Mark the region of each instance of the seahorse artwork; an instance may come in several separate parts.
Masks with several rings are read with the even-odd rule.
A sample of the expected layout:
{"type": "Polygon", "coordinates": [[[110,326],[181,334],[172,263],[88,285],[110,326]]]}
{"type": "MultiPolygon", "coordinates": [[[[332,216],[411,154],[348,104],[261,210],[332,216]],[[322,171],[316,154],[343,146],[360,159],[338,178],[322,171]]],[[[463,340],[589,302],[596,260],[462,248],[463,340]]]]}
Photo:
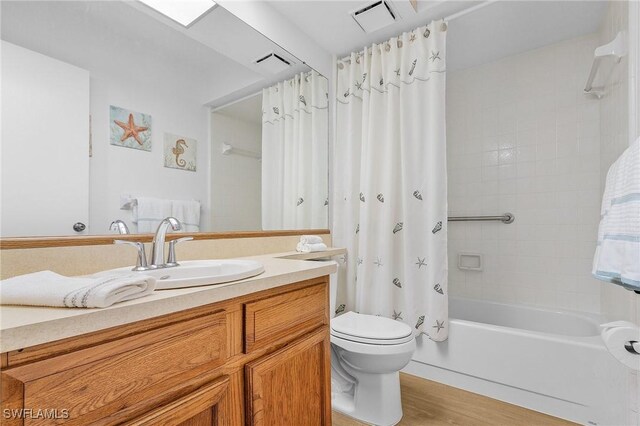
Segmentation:
{"type": "Polygon", "coordinates": [[[184,139],[178,139],[174,148],[172,148],[172,152],[175,156],[176,160],[175,160],[177,165],[181,167],[185,167],[187,162],[179,157],[183,154],[184,154],[185,150],[182,146],[188,147],[188,146],[184,139]]]}
{"type": "Polygon", "coordinates": [[[196,172],[197,158],[197,140],[180,135],[165,133],[164,136],[164,166],[166,167],[185,171],[196,172]]]}

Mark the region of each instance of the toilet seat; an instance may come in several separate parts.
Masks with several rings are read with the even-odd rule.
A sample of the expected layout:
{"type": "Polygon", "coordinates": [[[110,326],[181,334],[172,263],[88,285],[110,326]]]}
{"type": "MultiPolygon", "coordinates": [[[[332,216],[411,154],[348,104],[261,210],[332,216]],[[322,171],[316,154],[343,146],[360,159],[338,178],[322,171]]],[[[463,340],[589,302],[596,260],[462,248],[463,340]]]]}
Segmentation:
{"type": "Polygon", "coordinates": [[[388,318],[351,312],[347,312],[341,316],[331,320],[331,335],[341,339],[363,344],[380,345],[396,345],[408,342],[413,339],[413,333],[411,328],[405,324],[388,318]]]}
{"type": "Polygon", "coordinates": [[[371,345],[396,345],[406,343],[414,339],[412,335],[399,339],[369,339],[361,337],[347,335],[331,330],[331,336],[357,343],[371,345]]]}

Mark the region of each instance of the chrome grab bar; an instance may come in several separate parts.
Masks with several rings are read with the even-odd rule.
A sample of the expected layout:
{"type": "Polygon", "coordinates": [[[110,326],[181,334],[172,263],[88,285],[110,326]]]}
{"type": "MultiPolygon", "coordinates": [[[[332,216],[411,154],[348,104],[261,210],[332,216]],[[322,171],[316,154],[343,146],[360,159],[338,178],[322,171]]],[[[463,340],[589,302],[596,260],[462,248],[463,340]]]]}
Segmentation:
{"type": "Polygon", "coordinates": [[[448,221],[456,222],[463,221],[501,221],[506,224],[509,224],[515,221],[515,216],[511,213],[507,212],[502,215],[498,216],[449,216],[448,221]]]}

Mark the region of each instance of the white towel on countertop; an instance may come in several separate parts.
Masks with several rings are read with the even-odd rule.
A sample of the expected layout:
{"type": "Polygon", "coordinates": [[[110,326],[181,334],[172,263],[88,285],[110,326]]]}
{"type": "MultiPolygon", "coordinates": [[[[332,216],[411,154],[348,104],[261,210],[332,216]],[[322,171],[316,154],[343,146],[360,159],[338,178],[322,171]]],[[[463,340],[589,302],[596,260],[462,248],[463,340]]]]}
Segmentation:
{"type": "Polygon", "coordinates": [[[308,244],[304,244],[300,241],[297,245],[296,250],[299,252],[307,253],[312,252],[318,252],[325,251],[327,250],[327,246],[323,243],[308,244]]]}
{"type": "Polygon", "coordinates": [[[171,215],[181,222],[182,228],[182,232],[200,232],[200,214],[201,206],[200,202],[193,200],[194,201],[180,200],[172,200],[172,210],[171,215]]]}
{"type": "Polygon", "coordinates": [[[597,245],[594,257],[592,273],[596,278],[617,284],[631,290],[640,291],[640,137],[614,163],[608,171],[603,197],[597,245]]]}
{"type": "Polygon", "coordinates": [[[133,207],[132,211],[133,215],[132,222],[137,224],[137,233],[150,233],[155,232],[161,221],[172,214],[172,201],[170,200],[147,197],[139,197],[133,207]]]}
{"type": "Polygon", "coordinates": [[[155,290],[156,278],[138,273],[100,276],[66,277],[50,271],[41,271],[7,279],[0,281],[0,303],[4,305],[25,305],[76,308],[102,308],[110,306],[116,303],[147,296],[155,290]]]}
{"type": "Polygon", "coordinates": [[[304,244],[314,244],[323,243],[323,239],[319,236],[313,235],[302,235],[300,238],[300,242],[304,244]]]}

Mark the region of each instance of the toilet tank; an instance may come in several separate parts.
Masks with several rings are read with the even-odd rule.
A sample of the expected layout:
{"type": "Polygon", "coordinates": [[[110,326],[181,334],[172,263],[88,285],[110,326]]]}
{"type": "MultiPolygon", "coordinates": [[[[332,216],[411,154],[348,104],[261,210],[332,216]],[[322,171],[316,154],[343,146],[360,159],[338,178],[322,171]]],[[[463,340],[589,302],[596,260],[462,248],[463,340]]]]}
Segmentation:
{"type": "MultiPolygon", "coordinates": [[[[330,318],[336,317],[335,316],[336,304],[338,284],[338,272],[330,274],[330,294],[329,292],[330,300],[330,318]]],[[[324,261],[329,262],[339,266],[337,262],[332,260],[324,261]]]]}
{"type": "Polygon", "coordinates": [[[338,272],[330,274],[330,318],[335,317],[336,305],[337,294],[338,282],[338,272]]]}
{"type": "MultiPolygon", "coordinates": [[[[329,295],[330,299],[330,318],[334,318],[335,316],[336,305],[338,284],[338,272],[330,274],[330,291],[329,295]]],[[[339,267],[338,261],[330,260],[315,260],[315,261],[334,264],[339,267]]]]}

